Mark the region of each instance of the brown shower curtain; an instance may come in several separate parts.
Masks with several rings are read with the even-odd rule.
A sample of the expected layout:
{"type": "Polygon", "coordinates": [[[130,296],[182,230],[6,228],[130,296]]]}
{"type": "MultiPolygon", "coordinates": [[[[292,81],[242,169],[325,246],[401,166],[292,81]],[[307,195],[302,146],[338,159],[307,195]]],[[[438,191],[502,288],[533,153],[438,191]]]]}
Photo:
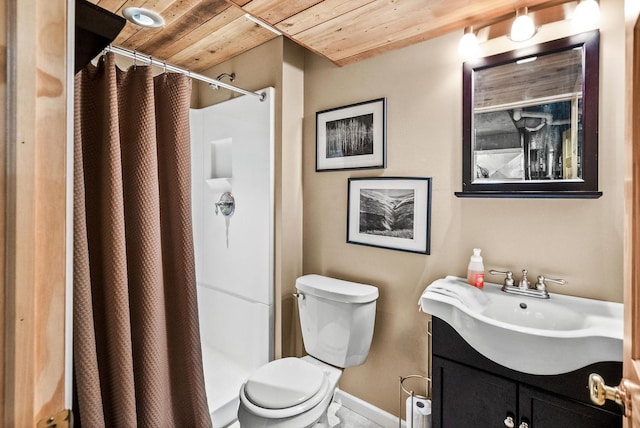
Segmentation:
{"type": "Polygon", "coordinates": [[[190,78],[182,75],[164,73],[154,78],[150,67],[140,66],[124,71],[117,69],[113,54],[106,54],[96,66],[89,65],[77,74],[75,80],[74,241],[74,364],[77,393],[77,412],[84,427],[211,427],[205,394],[198,320],[191,218],[189,109],[191,88],[190,78]]]}

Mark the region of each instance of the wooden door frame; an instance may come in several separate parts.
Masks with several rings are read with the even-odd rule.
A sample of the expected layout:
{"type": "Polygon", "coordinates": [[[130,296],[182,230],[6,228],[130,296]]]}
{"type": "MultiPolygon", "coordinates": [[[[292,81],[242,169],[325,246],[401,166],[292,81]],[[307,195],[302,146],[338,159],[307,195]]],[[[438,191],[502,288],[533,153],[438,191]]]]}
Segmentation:
{"type": "Polygon", "coordinates": [[[625,418],[624,427],[640,428],[640,395],[637,387],[640,383],[640,234],[640,126],[638,122],[640,118],[640,41],[640,2],[625,0],[625,25],[626,29],[625,54],[625,118],[624,213],[624,322],[625,327],[624,338],[624,362],[622,387],[626,390],[633,410],[629,418],[625,418]]]}
{"type": "Polygon", "coordinates": [[[65,407],[65,335],[66,253],[66,202],[68,70],[67,46],[68,42],[68,6],[66,0],[0,0],[2,12],[2,50],[6,57],[7,73],[0,80],[3,113],[7,121],[1,123],[5,138],[0,143],[0,190],[0,236],[5,244],[0,250],[3,262],[0,266],[0,309],[2,361],[0,425],[32,427],[39,421],[57,413],[65,407]]]}

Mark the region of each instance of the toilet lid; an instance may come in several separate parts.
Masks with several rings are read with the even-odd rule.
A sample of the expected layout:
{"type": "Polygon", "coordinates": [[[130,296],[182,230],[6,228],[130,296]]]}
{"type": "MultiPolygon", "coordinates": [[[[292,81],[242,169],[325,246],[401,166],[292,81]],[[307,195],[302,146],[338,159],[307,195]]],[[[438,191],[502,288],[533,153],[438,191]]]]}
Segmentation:
{"type": "Polygon", "coordinates": [[[248,399],[256,405],[266,409],[281,409],[294,406],[307,401],[317,393],[323,384],[325,376],[320,368],[297,358],[283,358],[269,363],[257,370],[247,381],[245,387],[245,393],[248,399]]]}

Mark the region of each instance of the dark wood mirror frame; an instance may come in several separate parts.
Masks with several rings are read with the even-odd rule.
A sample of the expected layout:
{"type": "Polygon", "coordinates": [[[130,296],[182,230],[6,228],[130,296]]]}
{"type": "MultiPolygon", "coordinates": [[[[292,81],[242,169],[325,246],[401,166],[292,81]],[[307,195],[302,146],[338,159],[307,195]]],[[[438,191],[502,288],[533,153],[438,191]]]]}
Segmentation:
{"type": "Polygon", "coordinates": [[[463,170],[462,191],[454,194],[459,197],[476,197],[545,198],[599,198],[602,194],[598,189],[598,120],[599,98],[599,31],[596,30],[488,57],[463,63],[463,170]],[[581,180],[544,180],[488,183],[474,183],[473,153],[474,135],[474,72],[480,70],[517,61],[518,59],[555,53],[583,46],[582,125],[581,180]]]}

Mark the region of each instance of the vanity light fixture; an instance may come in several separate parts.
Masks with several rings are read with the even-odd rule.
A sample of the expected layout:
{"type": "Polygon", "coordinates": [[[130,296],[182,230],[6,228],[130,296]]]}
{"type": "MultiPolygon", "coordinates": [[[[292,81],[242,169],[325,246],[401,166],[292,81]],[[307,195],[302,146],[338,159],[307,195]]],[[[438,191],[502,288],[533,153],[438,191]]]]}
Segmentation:
{"type": "Polygon", "coordinates": [[[548,24],[563,22],[573,26],[575,34],[597,29],[601,14],[598,0],[556,0],[529,7],[522,7],[515,10],[515,20],[512,12],[484,22],[465,22],[474,26],[464,26],[464,33],[458,44],[458,52],[463,61],[477,58],[482,51],[481,47],[483,43],[489,40],[504,36],[515,43],[523,42],[532,38],[540,28],[548,24]]]}
{"type": "Polygon", "coordinates": [[[593,27],[600,21],[600,10],[599,5],[596,0],[581,0],[575,9],[572,20],[574,26],[580,29],[585,29],[593,27]]]}
{"type": "Polygon", "coordinates": [[[123,16],[129,21],[139,26],[147,28],[158,28],[164,26],[165,21],[160,14],[151,10],[143,8],[133,7],[126,7],[122,12],[123,16]]]}
{"type": "Polygon", "coordinates": [[[477,57],[478,53],[478,40],[475,33],[474,34],[473,27],[465,27],[463,36],[460,40],[458,48],[459,55],[463,58],[473,58],[477,57]]]}
{"type": "Polygon", "coordinates": [[[522,42],[528,40],[534,36],[537,30],[533,19],[529,16],[527,7],[523,7],[516,11],[516,18],[513,23],[511,27],[510,35],[510,39],[515,42],[522,42]]]}

